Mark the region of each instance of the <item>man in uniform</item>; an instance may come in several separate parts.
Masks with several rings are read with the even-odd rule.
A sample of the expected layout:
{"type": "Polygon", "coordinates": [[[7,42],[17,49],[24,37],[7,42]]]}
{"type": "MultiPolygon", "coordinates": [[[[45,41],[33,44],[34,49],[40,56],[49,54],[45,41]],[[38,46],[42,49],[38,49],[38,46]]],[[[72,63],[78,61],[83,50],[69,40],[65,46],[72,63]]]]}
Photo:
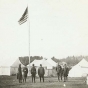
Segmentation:
{"type": "Polygon", "coordinates": [[[25,79],[25,83],[26,81],[26,80],[28,72],[28,68],[25,66],[23,69],[23,83],[25,79]]]}
{"type": "Polygon", "coordinates": [[[40,83],[41,81],[41,77],[43,80],[44,83],[44,76],[45,72],[44,67],[43,68],[41,63],[40,66],[38,70],[38,74],[40,78],[40,83]]]}
{"type": "Polygon", "coordinates": [[[36,73],[36,69],[34,65],[33,63],[33,67],[31,68],[32,80],[33,83],[33,79],[35,84],[35,79],[36,73]]]}
{"type": "Polygon", "coordinates": [[[59,78],[61,75],[61,71],[62,69],[60,65],[59,66],[59,62],[56,68],[58,79],[59,82],[60,80],[60,78],[59,78]]]}
{"type": "Polygon", "coordinates": [[[69,70],[66,64],[64,65],[63,74],[64,78],[64,82],[66,82],[68,76],[69,70]]]}
{"type": "Polygon", "coordinates": [[[19,83],[22,83],[22,73],[21,64],[19,64],[18,71],[18,77],[19,83]]]}

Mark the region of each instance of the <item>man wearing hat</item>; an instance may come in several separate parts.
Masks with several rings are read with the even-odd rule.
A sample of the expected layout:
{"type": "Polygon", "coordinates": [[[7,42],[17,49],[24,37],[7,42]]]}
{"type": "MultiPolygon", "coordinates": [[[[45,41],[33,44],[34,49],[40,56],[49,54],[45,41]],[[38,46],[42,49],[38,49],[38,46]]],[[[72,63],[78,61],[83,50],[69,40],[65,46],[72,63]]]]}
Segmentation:
{"type": "Polygon", "coordinates": [[[41,81],[41,77],[43,80],[44,83],[44,76],[45,72],[44,67],[43,68],[41,63],[40,66],[38,70],[38,74],[40,78],[40,83],[41,81]]]}
{"type": "MultiPolygon", "coordinates": [[[[59,62],[56,68],[57,75],[58,77],[58,81],[60,81],[60,78],[59,78],[61,75],[62,68],[59,64],[59,62]]],[[[62,78],[61,79],[62,81],[62,78]]]]}
{"type": "Polygon", "coordinates": [[[66,82],[68,75],[69,71],[69,67],[68,69],[67,64],[64,65],[63,74],[64,78],[64,82],[66,82]]]}
{"type": "Polygon", "coordinates": [[[36,73],[36,69],[34,65],[33,63],[33,67],[31,68],[32,80],[33,83],[33,79],[35,84],[35,79],[36,73]]]}
{"type": "Polygon", "coordinates": [[[23,69],[23,83],[25,81],[26,82],[28,71],[28,69],[26,65],[23,69]]]}

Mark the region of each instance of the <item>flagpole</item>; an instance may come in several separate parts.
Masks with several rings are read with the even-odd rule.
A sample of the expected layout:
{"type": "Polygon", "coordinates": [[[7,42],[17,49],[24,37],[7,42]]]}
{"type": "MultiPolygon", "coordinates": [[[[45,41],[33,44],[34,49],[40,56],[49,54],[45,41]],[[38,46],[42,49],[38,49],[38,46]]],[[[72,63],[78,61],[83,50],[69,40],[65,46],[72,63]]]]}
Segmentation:
{"type": "MultiPolygon", "coordinates": [[[[18,21],[20,25],[21,25],[27,21],[28,23],[27,22],[28,28],[28,42],[29,44],[28,47],[29,45],[28,50],[29,56],[28,54],[29,58],[29,72],[30,70],[30,25],[29,14],[28,7],[28,3],[27,1],[27,6],[23,14],[19,20],[18,21]]],[[[30,71],[29,74],[30,76],[30,71]]]]}
{"type": "Polygon", "coordinates": [[[31,71],[30,64],[30,26],[29,13],[29,0],[27,0],[27,4],[28,12],[28,33],[29,37],[28,35],[29,42],[29,77],[31,72],[30,71],[31,71]]]}
{"type": "MultiPolygon", "coordinates": [[[[29,75],[30,75],[30,20],[29,20],[29,10],[28,10],[28,34],[29,36],[28,36],[28,39],[29,39],[29,75]]],[[[28,7],[28,6],[27,6],[28,7]]],[[[29,8],[28,9],[29,9],[29,8]]]]}

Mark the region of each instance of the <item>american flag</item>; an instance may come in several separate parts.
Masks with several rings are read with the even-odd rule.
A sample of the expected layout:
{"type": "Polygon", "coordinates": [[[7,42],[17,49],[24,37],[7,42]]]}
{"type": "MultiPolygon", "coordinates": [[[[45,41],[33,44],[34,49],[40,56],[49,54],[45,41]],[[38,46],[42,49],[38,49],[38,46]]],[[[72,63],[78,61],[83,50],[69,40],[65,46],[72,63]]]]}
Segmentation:
{"type": "Polygon", "coordinates": [[[18,21],[20,25],[26,22],[28,17],[28,7],[27,7],[24,12],[22,16],[19,20],[20,21],[18,21]]]}

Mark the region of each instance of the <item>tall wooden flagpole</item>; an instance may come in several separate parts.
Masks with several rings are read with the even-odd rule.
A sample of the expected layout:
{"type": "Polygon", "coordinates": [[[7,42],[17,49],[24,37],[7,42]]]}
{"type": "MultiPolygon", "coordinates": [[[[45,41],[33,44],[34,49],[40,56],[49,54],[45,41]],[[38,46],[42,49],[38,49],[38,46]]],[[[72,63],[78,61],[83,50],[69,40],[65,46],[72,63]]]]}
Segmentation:
{"type": "Polygon", "coordinates": [[[28,33],[29,37],[28,35],[29,39],[28,37],[29,41],[29,76],[30,74],[30,25],[29,14],[29,9],[27,4],[28,12],[28,30],[29,28],[28,33]]]}
{"type": "MultiPolygon", "coordinates": [[[[30,71],[30,20],[29,20],[28,2],[29,0],[27,2],[27,6],[23,14],[20,19],[18,20],[18,23],[21,25],[27,21],[28,21],[28,41],[29,41],[29,48],[28,48],[29,49],[29,71],[30,71]]],[[[31,73],[29,72],[29,73],[31,73]]],[[[29,75],[30,75],[30,74],[29,75]]]]}

